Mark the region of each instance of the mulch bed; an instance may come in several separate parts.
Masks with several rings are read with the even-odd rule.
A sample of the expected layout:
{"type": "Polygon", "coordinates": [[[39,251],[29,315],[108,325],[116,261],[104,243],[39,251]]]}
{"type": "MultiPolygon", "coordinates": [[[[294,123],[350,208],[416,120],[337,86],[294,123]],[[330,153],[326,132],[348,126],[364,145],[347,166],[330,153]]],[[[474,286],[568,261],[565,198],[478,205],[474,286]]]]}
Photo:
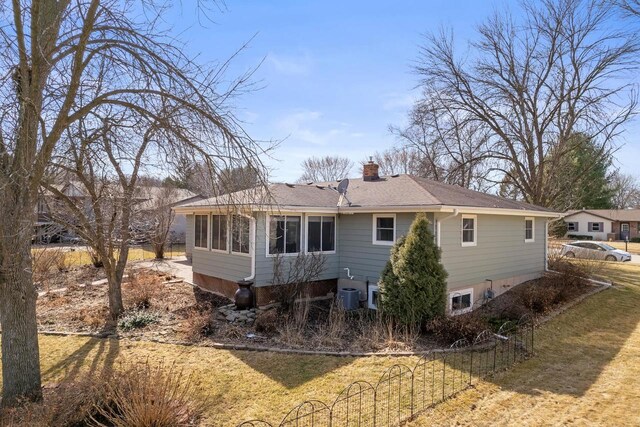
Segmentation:
{"type": "MultiPolygon", "coordinates": [[[[273,313],[273,327],[270,331],[259,325],[230,324],[216,309],[229,303],[227,299],[210,294],[203,294],[185,282],[177,282],[169,275],[150,270],[141,269],[136,272],[137,276],[151,277],[157,288],[150,300],[149,306],[143,309],[133,307],[129,301],[130,284],[124,283],[123,296],[128,313],[143,312],[145,316],[154,318],[152,322],[142,326],[129,329],[121,327],[108,326],[107,285],[90,285],[91,280],[40,296],[37,305],[37,315],[40,330],[73,333],[88,333],[110,335],[133,339],[150,340],[172,343],[183,343],[187,341],[206,346],[218,343],[275,348],[290,348],[306,350],[347,351],[358,352],[425,351],[449,346],[451,340],[446,334],[422,333],[405,334],[395,331],[391,334],[384,323],[373,327],[375,322],[364,308],[357,312],[346,313],[338,331],[329,332],[327,320],[330,316],[331,305],[329,301],[316,301],[310,304],[304,330],[297,332],[293,319],[288,320],[273,313]]],[[[529,311],[522,306],[523,299],[534,290],[548,285],[542,280],[534,280],[517,286],[469,314],[458,316],[464,323],[462,316],[474,317],[474,330],[497,327],[508,320],[516,320],[529,311]]],[[[533,314],[541,316],[593,290],[593,286],[585,285],[573,286],[563,294],[562,301],[557,304],[550,303],[543,312],[533,314]]],[[[71,270],[69,281],[82,276],[71,270]]]]}

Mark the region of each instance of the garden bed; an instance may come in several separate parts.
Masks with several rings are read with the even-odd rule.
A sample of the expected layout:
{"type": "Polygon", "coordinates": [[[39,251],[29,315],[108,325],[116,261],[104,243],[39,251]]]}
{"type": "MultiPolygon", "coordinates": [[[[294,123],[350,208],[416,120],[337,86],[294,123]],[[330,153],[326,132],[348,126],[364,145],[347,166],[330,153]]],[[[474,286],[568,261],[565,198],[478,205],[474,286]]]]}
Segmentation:
{"type": "Polygon", "coordinates": [[[516,322],[524,315],[543,316],[592,291],[593,287],[584,280],[568,279],[566,274],[547,277],[521,284],[496,298],[471,313],[437,320],[416,328],[399,328],[367,308],[345,313],[330,300],[296,303],[290,313],[281,313],[276,309],[247,312],[240,319],[248,318],[252,321],[229,321],[229,300],[207,293],[205,299],[190,285],[165,274],[139,268],[123,286],[123,295],[126,311],[115,327],[108,322],[107,285],[78,284],[39,296],[37,310],[40,331],[87,333],[172,343],[190,343],[203,346],[212,346],[220,343],[234,346],[313,351],[364,353],[419,352],[448,347],[452,342],[462,338],[472,339],[485,329],[498,330],[507,320],[516,322]]]}

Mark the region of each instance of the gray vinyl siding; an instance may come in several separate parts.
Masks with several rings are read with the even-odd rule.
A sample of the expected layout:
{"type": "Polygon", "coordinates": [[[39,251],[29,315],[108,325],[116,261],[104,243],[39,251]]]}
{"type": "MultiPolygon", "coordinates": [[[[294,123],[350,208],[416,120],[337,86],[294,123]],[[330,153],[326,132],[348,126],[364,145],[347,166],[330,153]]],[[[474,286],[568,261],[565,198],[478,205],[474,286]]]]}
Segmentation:
{"type": "Polygon", "coordinates": [[[194,249],[192,256],[193,258],[193,272],[215,277],[235,282],[241,280],[250,275],[251,269],[251,258],[247,256],[228,253],[224,253],[198,249],[194,249]]]}
{"type": "Polygon", "coordinates": [[[190,213],[187,218],[186,249],[187,253],[192,255],[192,269],[194,273],[199,273],[232,281],[239,281],[250,275],[251,267],[251,260],[250,256],[239,255],[235,254],[217,252],[204,249],[194,249],[194,215],[190,213]]]}
{"type": "Polygon", "coordinates": [[[453,289],[484,282],[485,279],[498,280],[527,274],[542,273],[545,267],[545,218],[535,218],[535,242],[525,242],[525,218],[520,216],[486,215],[477,215],[477,245],[463,247],[461,243],[461,215],[441,222],[441,244],[443,265],[449,274],[448,281],[448,289],[453,289]]]}
{"type": "Polygon", "coordinates": [[[185,244],[185,248],[186,256],[188,257],[192,255],[194,244],[194,214],[186,214],[186,229],[185,244]]]}
{"type": "MultiPolygon", "coordinates": [[[[268,230],[266,222],[268,216],[266,213],[256,213],[256,269],[255,286],[263,286],[271,284],[273,277],[274,256],[267,256],[268,230]]],[[[340,220],[336,220],[336,254],[323,254],[325,261],[323,273],[314,280],[324,280],[337,278],[339,274],[339,255],[338,251],[341,243],[340,228],[340,220]]],[[[319,213],[308,213],[304,214],[297,213],[290,215],[297,215],[302,217],[301,249],[306,249],[305,231],[306,225],[306,216],[323,215],[319,213]]],[[[288,263],[292,262],[296,256],[283,256],[283,262],[288,263]]]]}
{"type": "MultiPolygon", "coordinates": [[[[348,215],[342,214],[339,219],[340,229],[339,237],[340,277],[346,277],[346,272],[342,269],[349,268],[351,274],[356,280],[377,282],[381,273],[389,259],[391,246],[373,244],[373,214],[358,214],[348,215]]],[[[396,238],[406,235],[415,217],[416,213],[397,213],[396,218],[396,238]]],[[[433,214],[427,213],[428,218],[433,222],[433,214]]]]}

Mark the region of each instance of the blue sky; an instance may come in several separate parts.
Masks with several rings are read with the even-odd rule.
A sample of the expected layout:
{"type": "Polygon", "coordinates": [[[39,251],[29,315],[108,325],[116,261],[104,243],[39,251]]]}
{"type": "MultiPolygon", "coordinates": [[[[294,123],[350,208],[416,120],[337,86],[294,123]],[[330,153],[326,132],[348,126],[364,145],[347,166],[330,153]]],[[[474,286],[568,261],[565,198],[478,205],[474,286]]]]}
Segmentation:
{"type": "MultiPolygon", "coordinates": [[[[279,181],[294,181],[301,173],[300,163],[309,156],[340,155],[349,157],[357,163],[375,152],[391,147],[396,142],[387,129],[390,124],[402,124],[414,98],[417,78],[411,70],[424,34],[444,26],[452,28],[458,42],[463,43],[474,37],[476,26],[496,8],[503,8],[512,3],[507,0],[440,0],[389,2],[373,1],[288,1],[228,0],[225,10],[212,13],[213,22],[197,18],[187,2],[173,12],[170,23],[193,54],[199,54],[201,62],[226,59],[255,35],[249,46],[233,63],[229,71],[230,78],[254,67],[265,59],[253,78],[262,89],[247,94],[236,100],[237,114],[252,137],[259,140],[283,140],[267,162],[272,170],[271,179],[279,181]]],[[[617,156],[624,171],[634,173],[640,154],[638,134],[640,127],[634,122],[620,144],[624,144],[617,156]]]]}

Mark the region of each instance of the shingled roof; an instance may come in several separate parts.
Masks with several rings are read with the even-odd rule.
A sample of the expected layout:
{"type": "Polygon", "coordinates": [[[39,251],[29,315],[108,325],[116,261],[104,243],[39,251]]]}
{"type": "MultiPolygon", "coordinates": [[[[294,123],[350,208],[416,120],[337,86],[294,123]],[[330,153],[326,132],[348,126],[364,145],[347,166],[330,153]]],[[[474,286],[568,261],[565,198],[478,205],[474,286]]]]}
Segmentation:
{"type": "Polygon", "coordinates": [[[614,221],[640,221],[640,209],[583,209],[581,210],[570,210],[565,213],[565,217],[567,217],[579,213],[586,213],[594,215],[602,218],[607,219],[614,221]]]}
{"type": "MultiPolygon", "coordinates": [[[[347,195],[351,205],[345,201],[340,208],[347,210],[351,208],[388,208],[395,207],[410,208],[414,207],[419,208],[445,206],[487,208],[547,212],[552,213],[553,211],[541,207],[427,179],[404,174],[391,176],[384,176],[371,181],[360,179],[350,179],[347,195]]],[[[327,182],[323,183],[293,184],[276,183],[269,186],[269,191],[252,189],[215,197],[184,205],[184,208],[212,207],[233,205],[254,206],[270,206],[308,208],[336,208],[339,200],[339,194],[329,187],[337,188],[338,182],[327,182]]]]}

